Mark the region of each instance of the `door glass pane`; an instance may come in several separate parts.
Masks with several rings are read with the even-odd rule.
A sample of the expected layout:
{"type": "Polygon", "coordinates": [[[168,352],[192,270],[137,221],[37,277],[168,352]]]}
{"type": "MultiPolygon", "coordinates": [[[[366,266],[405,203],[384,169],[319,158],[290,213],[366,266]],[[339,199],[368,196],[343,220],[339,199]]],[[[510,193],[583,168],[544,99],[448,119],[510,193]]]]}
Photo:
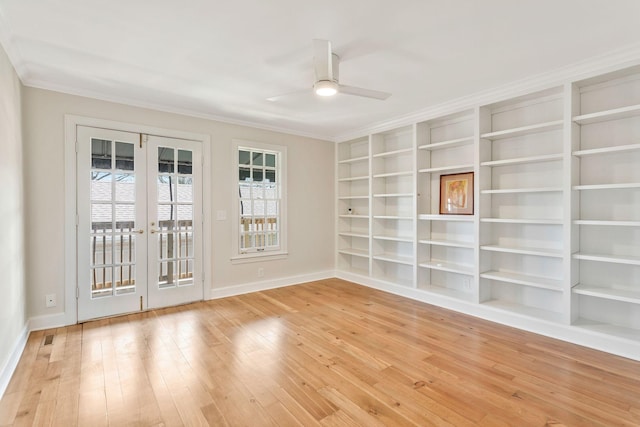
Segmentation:
{"type": "Polygon", "coordinates": [[[188,258],[193,257],[194,253],[193,244],[193,236],[190,228],[183,227],[177,234],[178,243],[177,246],[177,258],[184,259],[188,258]]]}
{"type": "Polygon", "coordinates": [[[176,265],[175,261],[166,261],[159,263],[159,268],[158,287],[161,288],[176,287],[176,265]]]}
{"type": "Polygon", "coordinates": [[[112,288],[113,267],[99,267],[97,268],[93,268],[90,270],[91,274],[91,279],[92,298],[109,296],[113,295],[112,288]]]}
{"type": "MultiPolygon", "coordinates": [[[[193,176],[193,152],[189,150],[164,148],[160,147],[158,153],[160,166],[157,181],[158,185],[157,218],[160,231],[157,235],[157,242],[159,253],[157,262],[159,270],[157,287],[163,288],[188,285],[192,284],[194,248],[193,235],[193,203],[194,199],[193,176]],[[172,166],[175,159],[176,168],[172,166]]],[[[250,158],[246,157],[245,161],[250,164],[250,158]]],[[[247,168],[247,176],[250,176],[250,169],[247,168]]]]}
{"type": "Polygon", "coordinates": [[[99,139],[91,138],[91,165],[93,169],[112,169],[112,164],[111,160],[112,158],[112,142],[108,140],[99,139]]]}
{"type": "Polygon", "coordinates": [[[187,150],[178,150],[178,174],[192,174],[192,152],[187,150]]]}
{"type": "Polygon", "coordinates": [[[177,262],[178,268],[178,282],[179,286],[193,285],[193,260],[181,260],[177,262]]]}
{"type": "Polygon", "coordinates": [[[90,267],[91,298],[101,298],[119,294],[135,292],[135,237],[132,232],[135,227],[135,173],[122,173],[122,171],[134,171],[134,144],[126,142],[113,141],[93,138],[91,142],[91,158],[90,217],[91,221],[90,240],[90,267]]]}
{"type": "Polygon", "coordinates": [[[112,203],[91,203],[91,220],[93,228],[105,229],[106,228],[111,229],[112,217],[112,203]]]}
{"type": "Polygon", "coordinates": [[[193,177],[187,177],[179,176],[178,179],[177,194],[177,198],[178,202],[193,202],[193,177]]]}
{"type": "Polygon", "coordinates": [[[158,175],[158,202],[172,202],[174,198],[173,197],[174,190],[173,189],[174,185],[173,181],[173,177],[169,175],[158,175]]]}
{"type": "Polygon", "coordinates": [[[175,210],[174,205],[168,204],[158,205],[158,216],[160,227],[167,227],[171,224],[168,223],[175,217],[174,209],[175,210]]]}
{"type": "Polygon", "coordinates": [[[116,295],[122,295],[136,292],[135,291],[135,265],[122,265],[114,268],[115,278],[115,291],[116,295]]]}
{"type": "Polygon", "coordinates": [[[112,265],[112,247],[111,243],[112,239],[112,234],[110,229],[108,230],[102,230],[91,234],[91,249],[92,253],[91,260],[91,265],[96,266],[112,265]]]}
{"type": "Polygon", "coordinates": [[[121,234],[116,237],[115,254],[116,264],[129,264],[135,262],[135,253],[136,235],[132,234],[121,234]]]}
{"type": "Polygon", "coordinates": [[[134,170],[134,144],[121,142],[115,142],[116,150],[116,169],[121,170],[134,170]]]}
{"type": "Polygon", "coordinates": [[[135,202],[135,174],[115,174],[115,188],[116,196],[115,200],[118,202],[135,202]]]}
{"type": "Polygon", "coordinates": [[[159,256],[160,260],[172,259],[175,258],[175,233],[159,233],[158,236],[159,252],[159,256]]]}
{"type": "Polygon", "coordinates": [[[174,149],[166,147],[158,147],[158,172],[171,173],[175,172],[174,163],[174,149]]]}
{"type": "Polygon", "coordinates": [[[193,206],[191,205],[179,205],[177,206],[178,214],[178,221],[182,223],[186,223],[188,222],[190,226],[193,219],[193,206]]]}
{"type": "Polygon", "coordinates": [[[112,174],[108,172],[91,171],[91,193],[90,197],[92,201],[112,201],[112,174]]]}
{"type": "Polygon", "coordinates": [[[116,230],[120,231],[123,230],[130,230],[135,228],[135,208],[133,204],[115,204],[116,220],[116,230]]]}

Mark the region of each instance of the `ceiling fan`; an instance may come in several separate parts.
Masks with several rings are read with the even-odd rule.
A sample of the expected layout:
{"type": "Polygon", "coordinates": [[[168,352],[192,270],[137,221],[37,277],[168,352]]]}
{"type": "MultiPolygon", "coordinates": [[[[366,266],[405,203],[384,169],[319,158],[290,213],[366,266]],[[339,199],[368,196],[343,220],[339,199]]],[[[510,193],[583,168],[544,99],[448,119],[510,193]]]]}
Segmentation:
{"type": "MultiPolygon", "coordinates": [[[[328,40],[313,39],[313,46],[314,56],[313,60],[315,75],[315,82],[313,85],[313,91],[316,95],[326,97],[332,96],[338,93],[363,97],[381,100],[385,100],[392,94],[384,92],[345,85],[339,83],[339,57],[331,49],[331,44],[328,40]]],[[[306,92],[307,90],[303,90],[267,98],[268,101],[277,101],[288,96],[306,92]]]]}

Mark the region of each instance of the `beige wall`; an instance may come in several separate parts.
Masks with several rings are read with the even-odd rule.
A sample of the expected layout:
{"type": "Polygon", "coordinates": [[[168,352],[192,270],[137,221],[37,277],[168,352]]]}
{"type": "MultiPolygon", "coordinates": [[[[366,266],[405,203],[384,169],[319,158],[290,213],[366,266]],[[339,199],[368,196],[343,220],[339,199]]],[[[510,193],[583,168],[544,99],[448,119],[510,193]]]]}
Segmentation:
{"type": "Polygon", "coordinates": [[[334,270],[334,158],[333,144],[329,142],[202,119],[128,106],[33,88],[24,88],[25,151],[27,251],[29,255],[27,273],[29,288],[28,308],[30,316],[55,314],[64,311],[64,214],[64,114],[70,114],[210,135],[212,143],[211,157],[212,173],[212,244],[213,258],[211,276],[213,289],[318,272],[334,270]],[[233,179],[237,176],[231,163],[232,138],[288,146],[288,258],[276,261],[241,264],[231,264],[231,239],[235,237],[230,220],[215,221],[216,210],[225,210],[231,215],[233,179]],[[58,307],[45,309],[45,294],[57,293],[58,307]],[[264,278],[258,278],[256,270],[260,267],[264,268],[264,278]]]}
{"type": "Polygon", "coordinates": [[[26,300],[24,234],[23,173],[21,95],[21,84],[4,50],[0,46],[0,223],[1,227],[0,248],[0,271],[2,275],[0,282],[0,373],[2,373],[26,326],[27,320],[25,304],[26,300]]]}

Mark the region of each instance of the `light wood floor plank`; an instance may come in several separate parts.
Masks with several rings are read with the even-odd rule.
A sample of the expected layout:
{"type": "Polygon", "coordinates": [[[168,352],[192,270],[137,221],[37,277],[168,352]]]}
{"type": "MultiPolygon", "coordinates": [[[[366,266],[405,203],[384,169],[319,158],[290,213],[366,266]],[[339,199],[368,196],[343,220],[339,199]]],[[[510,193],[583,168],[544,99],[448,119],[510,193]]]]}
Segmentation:
{"type": "Polygon", "coordinates": [[[640,362],[634,361],[514,329],[335,279],[331,279],[260,292],[31,333],[17,369],[0,404],[0,426],[179,426],[198,425],[221,426],[484,426],[640,426],[640,362]],[[53,335],[52,343],[45,345],[46,336],[53,335]]]}

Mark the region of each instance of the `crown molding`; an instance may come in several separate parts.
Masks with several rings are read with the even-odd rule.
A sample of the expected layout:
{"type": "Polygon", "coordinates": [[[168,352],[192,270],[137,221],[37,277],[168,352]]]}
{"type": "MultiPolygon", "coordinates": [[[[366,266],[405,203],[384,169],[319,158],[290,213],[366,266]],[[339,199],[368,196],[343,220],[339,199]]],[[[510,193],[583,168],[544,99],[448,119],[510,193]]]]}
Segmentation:
{"type": "Polygon", "coordinates": [[[24,86],[32,88],[44,90],[108,102],[120,104],[133,107],[146,109],[214,121],[226,124],[242,126],[268,131],[309,138],[330,142],[334,141],[333,136],[300,131],[295,129],[279,126],[266,125],[262,123],[239,119],[225,116],[203,113],[187,109],[171,107],[165,104],[149,102],[142,102],[136,99],[124,97],[106,95],[102,93],[88,90],[80,90],[68,86],[52,84],[48,82],[40,80],[30,80],[27,82],[22,82],[24,86]]]}
{"type": "Polygon", "coordinates": [[[334,137],[334,142],[343,142],[370,134],[382,132],[461,111],[519,96],[576,81],[619,70],[625,68],[640,65],[640,42],[604,54],[590,58],[565,66],[499,86],[474,93],[404,115],[372,124],[334,137]]]}

